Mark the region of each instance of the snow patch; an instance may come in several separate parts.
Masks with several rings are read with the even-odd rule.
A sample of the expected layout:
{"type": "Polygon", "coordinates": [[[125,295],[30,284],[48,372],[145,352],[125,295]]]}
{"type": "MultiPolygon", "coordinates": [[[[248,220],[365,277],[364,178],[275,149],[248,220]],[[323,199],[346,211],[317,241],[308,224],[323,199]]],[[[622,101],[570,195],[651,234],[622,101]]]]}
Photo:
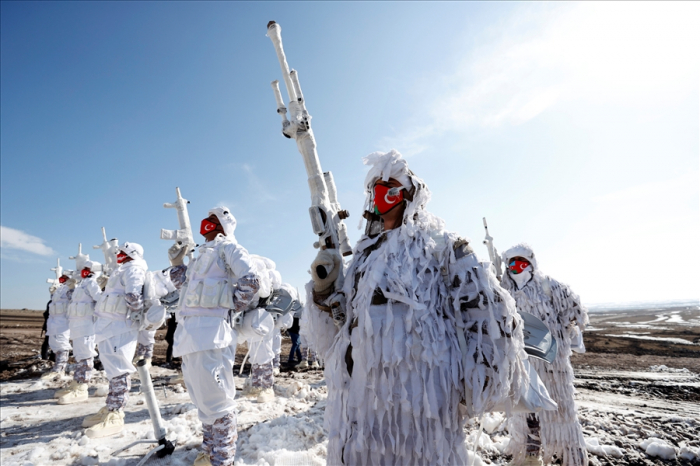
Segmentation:
{"type": "Polygon", "coordinates": [[[647,456],[655,456],[667,460],[672,460],[676,458],[676,449],[665,441],[665,440],[654,437],[650,437],[639,443],[639,447],[646,452],[647,456]]]}
{"type": "Polygon", "coordinates": [[[654,365],[650,367],[649,371],[654,372],[662,372],[683,373],[690,373],[690,371],[686,368],[677,369],[675,368],[670,368],[665,365],[654,365]]]}
{"type": "Polygon", "coordinates": [[[587,451],[598,456],[606,457],[608,456],[612,456],[618,459],[623,457],[624,453],[621,449],[616,446],[608,445],[601,445],[599,439],[594,437],[589,438],[585,438],[586,447],[587,451]]]}
{"type": "Polygon", "coordinates": [[[109,385],[104,384],[102,385],[97,385],[96,390],[94,396],[101,397],[105,397],[108,395],[109,391],[109,385]]]}

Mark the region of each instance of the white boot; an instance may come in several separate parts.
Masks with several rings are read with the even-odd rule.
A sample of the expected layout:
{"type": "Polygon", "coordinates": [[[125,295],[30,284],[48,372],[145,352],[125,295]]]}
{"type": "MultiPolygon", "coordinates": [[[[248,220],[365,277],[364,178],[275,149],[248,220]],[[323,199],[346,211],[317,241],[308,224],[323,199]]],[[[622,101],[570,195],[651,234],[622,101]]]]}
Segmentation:
{"type": "Polygon", "coordinates": [[[275,398],[275,394],[273,388],[265,388],[260,391],[257,397],[257,402],[260,403],[265,403],[273,401],[275,398]]]}
{"type": "Polygon", "coordinates": [[[319,363],[316,361],[315,361],[311,363],[310,368],[313,369],[319,369],[320,367],[319,363]]]}
{"type": "Polygon", "coordinates": [[[83,384],[76,383],[69,391],[58,398],[57,403],[61,405],[76,403],[88,400],[88,383],[81,383],[83,384]]]}
{"type": "Polygon", "coordinates": [[[533,455],[527,455],[522,465],[523,466],[543,466],[543,462],[541,458],[541,457],[533,455]]]}
{"type": "Polygon", "coordinates": [[[280,369],[279,367],[275,367],[273,370],[273,375],[276,376],[280,374],[280,369]]]}
{"type": "Polygon", "coordinates": [[[113,435],[122,431],[124,427],[124,416],[123,411],[110,411],[102,422],[95,425],[86,430],[86,436],[90,438],[101,438],[113,435]]]}
{"type": "Polygon", "coordinates": [[[54,398],[59,398],[73,390],[76,385],[78,385],[78,382],[74,380],[71,380],[70,384],[68,386],[58,390],[54,393],[54,398]]]}
{"type": "Polygon", "coordinates": [[[212,465],[209,454],[205,452],[200,452],[196,458],[193,464],[193,466],[212,466],[212,465]]]}
{"type": "Polygon", "coordinates": [[[296,367],[296,369],[307,369],[309,368],[309,364],[307,360],[302,360],[296,367]]]}
{"type": "MultiPolygon", "coordinates": [[[[110,412],[106,406],[98,410],[98,413],[91,415],[85,417],[82,423],[82,427],[88,428],[100,423],[104,421],[104,420],[110,412]]],[[[123,419],[124,415],[123,411],[118,411],[123,419]]]]}

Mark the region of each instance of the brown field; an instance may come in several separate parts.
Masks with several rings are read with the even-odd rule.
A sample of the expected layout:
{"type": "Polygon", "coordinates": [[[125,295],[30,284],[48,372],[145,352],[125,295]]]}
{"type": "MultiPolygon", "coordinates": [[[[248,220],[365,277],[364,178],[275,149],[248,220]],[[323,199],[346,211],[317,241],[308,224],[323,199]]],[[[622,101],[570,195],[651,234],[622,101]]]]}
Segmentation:
{"type": "MultiPolygon", "coordinates": [[[[23,310],[11,310],[1,309],[0,314],[0,381],[24,379],[37,376],[46,369],[47,363],[41,360],[39,356],[43,339],[41,332],[43,324],[43,311],[23,310]]],[[[165,340],[166,328],[161,328],[156,335],[153,364],[158,365],[165,364],[167,344],[165,340]]],[[[288,337],[284,337],[282,343],[282,361],[285,361],[291,347],[291,341],[288,337]]],[[[238,365],[242,362],[247,350],[246,345],[238,345],[236,358],[238,365]]],[[[175,358],[174,367],[179,369],[180,359],[175,358]]],[[[283,364],[282,371],[286,370],[283,364]]]]}

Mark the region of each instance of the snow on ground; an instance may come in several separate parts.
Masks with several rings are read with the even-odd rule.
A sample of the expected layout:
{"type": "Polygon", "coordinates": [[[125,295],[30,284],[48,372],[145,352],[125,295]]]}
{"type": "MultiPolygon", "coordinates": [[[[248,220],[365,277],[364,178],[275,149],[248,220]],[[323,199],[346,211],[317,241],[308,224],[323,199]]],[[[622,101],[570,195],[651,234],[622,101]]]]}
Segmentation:
{"type": "MultiPolygon", "coordinates": [[[[654,365],[649,371],[633,372],[594,370],[578,370],[576,382],[580,417],[592,465],[607,464],[700,464],[700,377],[686,370],[654,365]]],[[[140,444],[116,456],[111,453],[136,440],[153,438],[153,433],[143,394],[139,393],[139,381],[135,377],[127,411],[125,432],[106,439],[88,439],[80,426],[83,416],[96,412],[104,404],[106,383],[103,373],[98,373],[91,390],[91,397],[87,403],[63,406],[56,405],[52,394],[61,383],[27,380],[0,384],[0,428],[1,432],[0,457],[3,466],[18,465],[86,465],[103,464],[115,466],[135,465],[152,446],[140,444]]],[[[300,373],[283,373],[276,381],[277,400],[263,405],[239,396],[239,432],[236,465],[325,465],[327,439],[322,425],[327,393],[321,371],[300,373]]],[[[191,465],[201,444],[201,425],[197,418],[197,412],[183,387],[166,385],[165,380],[175,372],[154,366],[152,373],[168,438],[177,445],[172,457],[150,459],[147,464],[191,465]]],[[[503,454],[509,441],[504,414],[494,413],[481,418],[483,432],[479,434],[479,420],[472,420],[467,426],[467,447],[472,452],[478,437],[478,456],[474,458],[474,465],[506,465],[509,458],[503,454]]],[[[243,388],[244,378],[236,377],[237,388],[243,388]]]]}
{"type": "Polygon", "coordinates": [[[626,334],[605,334],[605,336],[619,338],[627,338],[643,340],[658,341],[663,341],[678,344],[695,345],[695,343],[681,338],[665,337],[655,337],[639,334],[624,333],[626,334]]]}

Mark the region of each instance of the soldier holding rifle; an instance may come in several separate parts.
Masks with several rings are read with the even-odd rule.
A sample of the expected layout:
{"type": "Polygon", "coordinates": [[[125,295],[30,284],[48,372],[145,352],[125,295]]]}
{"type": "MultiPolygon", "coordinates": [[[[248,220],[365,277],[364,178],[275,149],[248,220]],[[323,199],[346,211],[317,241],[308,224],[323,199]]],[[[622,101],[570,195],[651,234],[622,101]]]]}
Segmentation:
{"type": "Polygon", "coordinates": [[[370,168],[364,185],[366,230],[353,251],[349,246],[342,221],[348,214],[338,206],[332,176],[321,172],[310,122],[296,72],[289,71],[282,46],[279,25],[271,21],[267,31],[275,47],[290,98],[290,121],[275,81],[273,84],[284,135],[295,139],[306,166],[312,195],[311,220],[320,251],[311,266],[312,281],[308,285],[302,332],[324,360],[328,394],[326,425],[329,436],[327,464],[467,464],[464,429],[465,419],[488,411],[511,396],[516,403],[521,386],[526,383],[522,328],[513,300],[498,284],[493,274],[481,265],[466,240],[444,230],[444,222],[425,209],[431,195],[425,183],[412,172],[398,151],[372,153],[363,160],[370,168]],[[346,265],[341,258],[354,252],[354,258],[346,265]]]}

